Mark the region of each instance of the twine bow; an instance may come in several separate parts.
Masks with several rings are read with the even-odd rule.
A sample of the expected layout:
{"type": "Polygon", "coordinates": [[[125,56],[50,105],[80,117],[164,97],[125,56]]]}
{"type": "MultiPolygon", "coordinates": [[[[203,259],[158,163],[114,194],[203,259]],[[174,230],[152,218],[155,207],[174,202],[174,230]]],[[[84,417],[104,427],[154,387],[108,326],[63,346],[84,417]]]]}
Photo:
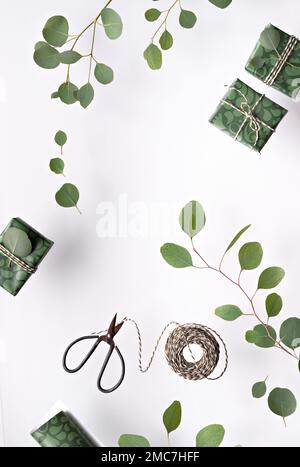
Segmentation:
{"type": "Polygon", "coordinates": [[[222,103],[228,105],[233,109],[243,114],[245,118],[237,132],[234,138],[236,141],[244,127],[247,122],[248,122],[251,129],[255,134],[255,141],[253,147],[257,145],[259,138],[260,132],[262,125],[269,129],[270,131],[274,132],[275,130],[267,124],[261,120],[254,114],[254,110],[255,110],[257,106],[265,96],[261,94],[256,102],[253,107],[251,107],[245,94],[238,89],[234,87],[229,87],[229,89],[233,90],[240,94],[244,99],[239,107],[228,101],[223,98],[222,103]]]}
{"type": "Polygon", "coordinates": [[[297,38],[293,36],[290,36],[289,40],[284,50],[281,55],[278,55],[278,60],[270,72],[267,76],[264,81],[266,85],[272,86],[274,82],[282,70],[285,65],[286,65],[287,61],[298,42],[297,38]]]}
{"type": "Polygon", "coordinates": [[[30,266],[25,262],[19,258],[17,257],[3,246],[4,245],[0,244],[0,252],[11,261],[17,265],[22,269],[29,274],[31,274],[35,273],[37,268],[32,267],[30,266]]]}

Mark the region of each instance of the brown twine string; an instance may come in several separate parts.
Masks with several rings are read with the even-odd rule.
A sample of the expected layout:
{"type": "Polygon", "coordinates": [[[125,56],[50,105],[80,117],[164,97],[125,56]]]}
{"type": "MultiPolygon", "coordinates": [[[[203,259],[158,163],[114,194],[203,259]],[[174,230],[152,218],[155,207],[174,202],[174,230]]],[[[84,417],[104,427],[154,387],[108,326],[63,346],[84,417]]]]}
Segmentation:
{"type": "Polygon", "coordinates": [[[22,269],[29,274],[32,274],[36,272],[37,268],[32,267],[30,266],[25,262],[19,258],[17,257],[3,246],[4,245],[0,244],[0,252],[5,256],[11,261],[17,265],[22,269]]]}
{"type": "Polygon", "coordinates": [[[265,79],[264,81],[266,85],[272,86],[274,82],[282,70],[282,69],[285,65],[288,59],[298,42],[297,38],[293,36],[290,36],[289,40],[283,52],[278,58],[278,60],[269,74],[265,79]]]}

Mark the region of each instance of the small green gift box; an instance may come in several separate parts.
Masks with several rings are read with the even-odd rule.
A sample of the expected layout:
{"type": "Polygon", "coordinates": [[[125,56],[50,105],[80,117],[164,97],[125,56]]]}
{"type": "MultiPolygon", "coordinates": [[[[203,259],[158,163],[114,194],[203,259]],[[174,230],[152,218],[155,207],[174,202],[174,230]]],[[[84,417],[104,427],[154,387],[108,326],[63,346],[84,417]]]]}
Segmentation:
{"type": "Polygon", "coordinates": [[[255,91],[240,80],[238,78],[232,85],[228,87],[228,91],[220,103],[210,120],[212,124],[229,135],[236,140],[253,149],[259,153],[275,131],[280,122],[287,113],[287,110],[282,107],[265,96],[255,91]]]}
{"type": "Polygon", "coordinates": [[[300,43],[297,38],[286,33],[271,24],[269,24],[261,34],[259,39],[246,65],[246,70],[259,79],[270,86],[295,99],[300,91],[300,43]]]}
{"type": "Polygon", "coordinates": [[[0,236],[0,285],[6,290],[13,295],[17,295],[20,290],[33,273],[35,273],[39,264],[44,258],[54,243],[49,240],[19,218],[13,218],[0,236]]]}

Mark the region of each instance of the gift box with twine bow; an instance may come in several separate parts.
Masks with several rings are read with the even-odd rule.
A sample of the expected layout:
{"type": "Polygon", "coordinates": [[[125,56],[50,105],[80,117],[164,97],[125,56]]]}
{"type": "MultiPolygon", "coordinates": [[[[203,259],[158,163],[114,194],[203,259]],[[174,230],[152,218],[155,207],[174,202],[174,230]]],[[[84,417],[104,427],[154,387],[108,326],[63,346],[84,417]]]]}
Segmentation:
{"type": "Polygon", "coordinates": [[[300,91],[300,43],[297,38],[286,33],[271,24],[264,29],[246,65],[246,70],[266,84],[295,99],[300,91]]]}
{"type": "Polygon", "coordinates": [[[13,295],[17,295],[20,290],[28,279],[36,272],[38,266],[54,243],[43,236],[19,218],[13,218],[0,236],[0,285],[6,290],[13,295]]]}
{"type": "Polygon", "coordinates": [[[240,80],[238,78],[232,85],[228,87],[228,91],[220,103],[210,120],[212,124],[229,135],[236,140],[258,152],[260,152],[275,131],[283,117],[287,114],[287,110],[261,94],[255,91],[240,80]]]}

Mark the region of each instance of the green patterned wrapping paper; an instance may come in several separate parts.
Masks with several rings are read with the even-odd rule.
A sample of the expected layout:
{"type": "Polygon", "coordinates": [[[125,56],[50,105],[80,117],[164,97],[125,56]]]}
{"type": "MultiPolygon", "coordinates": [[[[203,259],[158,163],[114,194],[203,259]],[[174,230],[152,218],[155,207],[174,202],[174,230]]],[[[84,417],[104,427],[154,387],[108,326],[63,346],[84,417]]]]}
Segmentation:
{"type": "Polygon", "coordinates": [[[73,418],[72,416],[65,412],[61,411],[36,430],[31,433],[31,436],[43,447],[98,447],[95,443],[80,427],[73,418]]]}
{"type": "Polygon", "coordinates": [[[265,29],[262,33],[246,65],[246,70],[259,79],[292,98],[296,98],[300,89],[300,43],[297,39],[282,31],[276,27],[270,24],[265,29]],[[284,59],[279,69],[274,81],[268,83],[268,78],[274,69],[280,64],[280,60],[284,55],[284,59]],[[291,49],[287,50],[291,40],[293,41],[291,49]]]}
{"type": "MultiPolygon", "coordinates": [[[[0,236],[0,244],[3,245],[3,237],[9,228],[13,227],[24,231],[28,236],[32,245],[32,251],[28,256],[21,258],[28,266],[36,268],[44,258],[54,243],[49,240],[19,218],[13,218],[0,236]]],[[[31,274],[24,270],[18,265],[12,262],[0,251],[0,285],[6,290],[13,295],[17,295],[20,290],[28,279],[30,278],[31,274]]]]}
{"type": "Polygon", "coordinates": [[[230,87],[209,121],[215,126],[238,141],[258,152],[260,152],[274,132],[280,122],[287,112],[287,110],[261,94],[255,91],[237,78],[230,87]]]}

